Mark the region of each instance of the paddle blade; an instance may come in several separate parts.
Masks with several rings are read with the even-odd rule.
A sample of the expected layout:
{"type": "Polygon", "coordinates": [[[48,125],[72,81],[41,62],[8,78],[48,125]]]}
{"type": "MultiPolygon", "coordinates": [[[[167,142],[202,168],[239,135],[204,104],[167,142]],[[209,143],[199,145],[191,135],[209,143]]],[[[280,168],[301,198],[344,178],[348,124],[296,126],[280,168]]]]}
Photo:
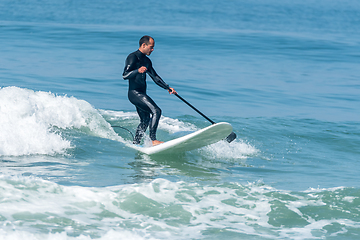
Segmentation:
{"type": "Polygon", "coordinates": [[[227,136],[226,140],[229,144],[230,143],[234,140],[235,140],[237,136],[236,135],[233,131],[232,134],[231,132],[229,136],[227,136]]]}

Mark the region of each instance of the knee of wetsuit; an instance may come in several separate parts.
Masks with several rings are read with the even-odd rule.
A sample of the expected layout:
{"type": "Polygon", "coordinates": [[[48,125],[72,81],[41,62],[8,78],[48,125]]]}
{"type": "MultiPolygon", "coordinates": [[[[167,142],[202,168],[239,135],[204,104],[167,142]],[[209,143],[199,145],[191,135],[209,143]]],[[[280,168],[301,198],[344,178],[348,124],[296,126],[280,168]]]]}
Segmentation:
{"type": "Polygon", "coordinates": [[[162,113],[162,110],[160,108],[156,108],[155,111],[155,113],[153,113],[160,117],[162,113]]]}

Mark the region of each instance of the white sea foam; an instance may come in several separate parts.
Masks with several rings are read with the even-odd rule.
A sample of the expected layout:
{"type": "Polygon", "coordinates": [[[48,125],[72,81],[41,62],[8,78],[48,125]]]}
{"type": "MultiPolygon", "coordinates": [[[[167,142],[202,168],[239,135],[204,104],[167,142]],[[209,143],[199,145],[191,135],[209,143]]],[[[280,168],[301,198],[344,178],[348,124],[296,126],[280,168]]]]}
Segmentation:
{"type": "Polygon", "coordinates": [[[175,133],[185,131],[183,132],[190,131],[195,131],[199,129],[193,124],[185,122],[180,121],[180,120],[162,116],[160,120],[159,127],[159,129],[162,129],[170,133],[175,133]]]}
{"type": "Polygon", "coordinates": [[[237,139],[230,143],[226,141],[220,141],[211,145],[204,147],[199,150],[204,156],[205,154],[208,158],[215,159],[244,159],[252,155],[258,154],[259,150],[247,143],[246,143],[241,139],[237,139]]]}
{"type": "Polygon", "coordinates": [[[109,124],[102,117],[88,102],[71,97],[63,96],[57,96],[48,92],[36,91],[14,87],[0,88],[0,156],[7,155],[17,156],[21,155],[38,154],[49,154],[64,153],[65,150],[72,147],[71,142],[62,136],[60,129],[81,129],[97,136],[112,139],[119,139],[115,132],[113,132],[109,124]]]}
{"type": "MultiPolygon", "coordinates": [[[[185,131],[195,131],[199,129],[193,124],[187,122],[183,122],[177,119],[173,119],[165,116],[161,116],[158,129],[161,129],[170,133],[173,133],[185,131]]],[[[108,119],[112,121],[116,121],[116,120],[120,121],[129,120],[139,120],[139,115],[135,112],[111,111],[113,110],[99,110],[100,113],[108,119]]]]}
{"type": "MultiPolygon", "coordinates": [[[[42,233],[32,233],[25,231],[13,231],[15,230],[6,231],[0,228],[0,240],[25,240],[23,239],[30,240],[91,240],[95,238],[81,234],[80,236],[69,236],[66,232],[56,233],[40,234],[42,233]]],[[[132,240],[142,240],[144,239],[155,240],[155,238],[149,237],[144,237],[140,235],[130,231],[123,230],[121,231],[110,230],[102,236],[95,239],[102,240],[117,240],[121,239],[132,240]]]]}
{"type": "MultiPolygon", "coordinates": [[[[297,239],[323,237],[324,229],[337,223],[343,227],[332,232],[332,237],[340,234],[347,229],[358,228],[360,223],[344,218],[343,214],[327,217],[326,212],[324,216],[315,217],[323,214],[323,207],[327,205],[322,196],[326,192],[334,192],[329,189],[315,196],[307,192],[294,193],[275,189],[260,182],[243,185],[236,183],[221,183],[213,185],[201,185],[197,183],[173,182],[163,179],[157,179],[147,183],[123,185],[101,188],[73,186],[64,186],[34,177],[28,177],[3,174],[0,178],[0,206],[1,210],[0,215],[1,226],[0,239],[19,239],[27,235],[26,239],[91,239],[95,237],[101,239],[114,239],[118,238],[135,239],[201,239],[207,231],[218,230],[269,238],[286,238],[297,239]],[[294,215],[291,219],[298,219],[296,224],[287,224],[286,217],[290,213],[294,215]],[[278,225],[277,221],[284,222],[278,225]]],[[[341,202],[336,206],[337,198],[329,199],[334,208],[343,207],[341,202]]]]}
{"type": "Polygon", "coordinates": [[[99,111],[103,116],[107,116],[108,119],[113,121],[116,120],[137,119],[139,118],[137,113],[135,112],[126,112],[122,111],[104,110],[99,110],[99,111]]]}

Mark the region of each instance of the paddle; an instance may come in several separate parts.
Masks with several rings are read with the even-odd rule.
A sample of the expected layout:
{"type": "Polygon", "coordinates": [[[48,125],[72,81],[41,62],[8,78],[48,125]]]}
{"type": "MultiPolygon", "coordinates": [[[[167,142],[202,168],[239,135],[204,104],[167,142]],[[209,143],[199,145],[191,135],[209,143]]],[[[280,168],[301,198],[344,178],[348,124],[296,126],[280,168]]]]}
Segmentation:
{"type": "MultiPolygon", "coordinates": [[[[215,122],[210,119],[197,109],[184,99],[176,93],[174,93],[175,95],[185,103],[192,108],[202,116],[206,119],[212,124],[215,124],[215,122]]],[[[237,136],[236,135],[233,131],[228,137],[227,135],[226,141],[229,143],[236,139],[237,136]]],[[[155,76],[148,71],[147,72],[152,79],[155,79],[155,76]]]]}
{"type": "MultiPolygon", "coordinates": [[[[193,109],[202,116],[206,119],[212,124],[215,124],[215,122],[213,121],[201,112],[188,102],[179,95],[176,93],[174,93],[177,97],[193,109]]],[[[226,141],[230,143],[231,142],[236,139],[236,135],[233,131],[228,137],[227,135],[226,141]]]]}

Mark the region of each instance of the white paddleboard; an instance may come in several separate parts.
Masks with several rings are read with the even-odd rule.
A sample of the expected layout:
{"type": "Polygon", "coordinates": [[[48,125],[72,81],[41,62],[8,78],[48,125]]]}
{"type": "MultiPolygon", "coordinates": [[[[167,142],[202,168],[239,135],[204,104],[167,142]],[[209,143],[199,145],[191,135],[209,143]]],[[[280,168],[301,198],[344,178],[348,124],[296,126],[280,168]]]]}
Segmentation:
{"type": "Polygon", "coordinates": [[[159,154],[171,153],[182,152],[188,151],[203,147],[217,142],[221,140],[226,138],[232,131],[232,126],[228,123],[224,122],[220,122],[184,136],[163,143],[155,146],[145,147],[138,146],[134,146],[137,150],[148,155],[159,154]]]}

